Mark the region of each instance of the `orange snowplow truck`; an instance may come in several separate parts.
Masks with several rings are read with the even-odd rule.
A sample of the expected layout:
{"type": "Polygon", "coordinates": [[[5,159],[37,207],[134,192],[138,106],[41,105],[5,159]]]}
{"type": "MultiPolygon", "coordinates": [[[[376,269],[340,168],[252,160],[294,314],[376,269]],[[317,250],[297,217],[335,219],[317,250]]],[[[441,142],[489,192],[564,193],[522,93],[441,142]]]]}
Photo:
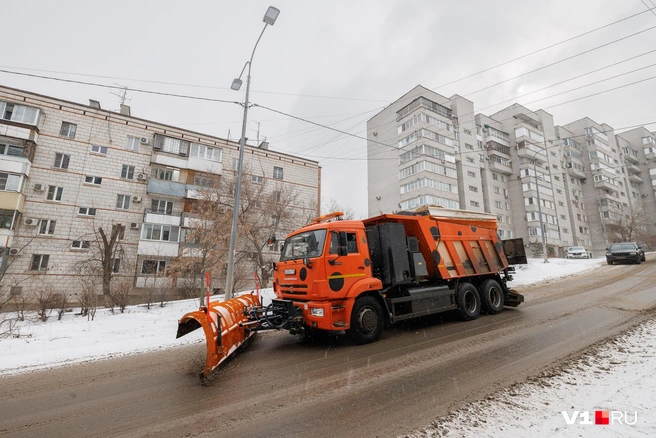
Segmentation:
{"type": "MultiPolygon", "coordinates": [[[[482,313],[493,314],[501,312],[505,306],[517,307],[524,300],[523,296],[509,289],[507,285],[513,271],[497,233],[496,217],[486,214],[467,211],[425,207],[416,211],[382,215],[364,220],[341,220],[342,213],[333,213],[317,218],[310,224],[290,234],[282,247],[280,261],[274,264],[274,290],[276,297],[268,307],[244,307],[240,326],[246,335],[258,329],[286,329],[293,333],[309,333],[314,330],[348,333],[355,343],[362,344],[378,341],[385,327],[404,320],[454,310],[463,320],[473,320],[482,313]]],[[[512,245],[513,255],[524,262],[522,239],[512,245]]],[[[206,317],[199,316],[201,326],[206,317]]]]}

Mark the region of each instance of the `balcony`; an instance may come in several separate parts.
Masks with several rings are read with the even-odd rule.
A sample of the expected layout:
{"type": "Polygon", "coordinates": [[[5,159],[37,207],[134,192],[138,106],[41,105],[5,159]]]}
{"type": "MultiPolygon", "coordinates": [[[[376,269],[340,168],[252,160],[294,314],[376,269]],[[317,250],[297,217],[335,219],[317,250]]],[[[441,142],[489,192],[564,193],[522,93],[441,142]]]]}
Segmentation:
{"type": "Polygon", "coordinates": [[[595,187],[598,188],[605,189],[614,192],[618,190],[618,186],[615,185],[610,182],[612,181],[605,180],[601,181],[595,182],[595,187]]]}
{"type": "Polygon", "coordinates": [[[501,156],[502,158],[509,159],[510,157],[510,147],[506,146],[495,141],[488,141],[486,146],[489,154],[495,154],[501,156]]]}
{"type": "Polygon", "coordinates": [[[505,160],[500,158],[493,155],[489,157],[489,170],[503,174],[512,175],[513,172],[512,167],[512,162],[509,160],[505,160]]]}
{"type": "Polygon", "coordinates": [[[623,156],[625,162],[633,164],[639,164],[640,162],[638,157],[633,155],[634,154],[626,153],[623,156]]]}
{"type": "Polygon", "coordinates": [[[145,215],[144,222],[147,223],[157,224],[168,225],[180,226],[181,222],[181,214],[167,214],[155,212],[149,212],[147,211],[145,215]]]}
{"type": "Polygon", "coordinates": [[[14,192],[0,191],[0,210],[15,210],[21,213],[24,211],[25,195],[19,192],[14,192]]]}
{"type": "Polygon", "coordinates": [[[581,180],[586,179],[586,174],[585,172],[578,169],[573,168],[569,168],[568,167],[567,172],[568,175],[581,180]]]}
{"type": "Polygon", "coordinates": [[[633,174],[639,174],[641,173],[641,169],[638,166],[630,164],[626,164],[625,167],[628,173],[633,174]]]}
{"type": "Polygon", "coordinates": [[[147,193],[152,194],[158,194],[170,196],[181,197],[179,198],[185,197],[186,193],[186,185],[181,183],[171,181],[152,179],[152,178],[148,180],[147,187],[147,193]]]}
{"type": "Polygon", "coordinates": [[[174,257],[178,256],[179,244],[178,242],[161,241],[151,240],[140,240],[138,246],[137,254],[142,255],[148,255],[166,257],[174,257]]]}
{"type": "Polygon", "coordinates": [[[517,151],[519,156],[530,160],[534,160],[543,163],[547,163],[547,153],[545,149],[541,147],[527,141],[518,142],[518,147],[517,151]]]}
{"type": "Polygon", "coordinates": [[[656,161],[656,150],[652,151],[654,152],[645,153],[645,158],[650,161],[656,161]]]}
{"type": "Polygon", "coordinates": [[[218,195],[219,194],[215,193],[216,189],[210,189],[195,185],[187,184],[186,189],[185,198],[192,199],[205,199],[210,198],[211,200],[218,201],[218,195]]]}
{"type": "Polygon", "coordinates": [[[628,177],[629,181],[636,184],[643,184],[644,182],[644,181],[639,175],[635,174],[630,174],[628,177]]]}

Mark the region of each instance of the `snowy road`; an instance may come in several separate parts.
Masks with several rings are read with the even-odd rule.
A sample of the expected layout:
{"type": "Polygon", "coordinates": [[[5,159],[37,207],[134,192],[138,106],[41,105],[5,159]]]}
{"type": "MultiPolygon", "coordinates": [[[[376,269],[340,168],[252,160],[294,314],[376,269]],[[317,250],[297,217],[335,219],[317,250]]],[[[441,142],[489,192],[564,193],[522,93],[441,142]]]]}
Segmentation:
{"type": "Polygon", "coordinates": [[[32,373],[2,377],[0,388],[1,433],[13,436],[145,436],[389,436],[402,435],[461,406],[514,383],[548,370],[593,344],[653,316],[648,310],[656,306],[656,260],[650,259],[641,266],[610,266],[595,270],[593,275],[573,277],[561,282],[549,282],[524,290],[527,302],[518,308],[466,323],[446,319],[434,318],[387,331],[379,343],[355,347],[342,338],[308,346],[286,333],[264,334],[219,374],[210,388],[199,387],[196,376],[203,362],[204,346],[197,345],[32,373]]]}

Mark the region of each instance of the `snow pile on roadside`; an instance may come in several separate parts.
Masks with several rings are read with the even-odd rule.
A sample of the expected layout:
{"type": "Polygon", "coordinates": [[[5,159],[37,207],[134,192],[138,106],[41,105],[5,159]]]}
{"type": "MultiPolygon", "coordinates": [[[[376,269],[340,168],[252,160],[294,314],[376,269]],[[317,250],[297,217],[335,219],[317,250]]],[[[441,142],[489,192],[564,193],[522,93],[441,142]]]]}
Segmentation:
{"type": "MultiPolygon", "coordinates": [[[[197,330],[176,340],[177,322],[186,312],[198,310],[198,300],[193,299],[165,303],[165,307],[160,307],[159,303],[151,304],[150,310],[144,305],[127,307],[123,314],[105,309],[98,309],[93,321],[81,316],[67,313],[58,321],[56,315],[50,317],[45,323],[38,320],[34,314],[28,314],[25,321],[17,322],[14,334],[11,338],[0,339],[0,375],[13,374],[148,351],[160,350],[195,343],[204,342],[203,330],[197,330]]],[[[261,292],[265,303],[274,295],[272,289],[266,289],[261,292]]],[[[222,299],[224,296],[211,296],[212,301],[222,299]]]]}
{"type": "Polygon", "coordinates": [[[596,348],[554,370],[523,383],[511,386],[481,400],[473,402],[432,423],[428,428],[416,430],[405,437],[443,437],[447,436],[514,437],[550,438],[555,436],[636,437],[656,436],[656,423],[653,412],[656,405],[656,380],[653,375],[656,364],[656,320],[652,319],[607,343],[596,348]],[[609,425],[595,425],[595,411],[610,411],[611,420],[609,425]],[[580,424],[581,420],[588,422],[585,417],[572,418],[575,411],[589,411],[589,424],[580,424]],[[567,416],[574,424],[568,424],[562,411],[566,411],[567,416]],[[621,425],[617,420],[621,414],[612,411],[622,411],[621,425]]]}
{"type": "Polygon", "coordinates": [[[605,258],[587,259],[572,259],[554,258],[548,259],[548,263],[544,263],[543,258],[530,258],[527,265],[515,265],[516,272],[513,276],[513,281],[508,283],[510,287],[524,286],[530,284],[535,284],[554,279],[578,274],[598,268],[605,263],[605,258]]]}

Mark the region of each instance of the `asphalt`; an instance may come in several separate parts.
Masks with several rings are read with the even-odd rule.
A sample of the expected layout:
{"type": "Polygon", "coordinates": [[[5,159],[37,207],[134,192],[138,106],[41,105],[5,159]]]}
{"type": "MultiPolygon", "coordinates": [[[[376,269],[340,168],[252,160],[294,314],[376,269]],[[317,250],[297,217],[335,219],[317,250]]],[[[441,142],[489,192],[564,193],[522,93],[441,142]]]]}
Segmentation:
{"type": "Polygon", "coordinates": [[[646,264],[604,266],[590,273],[523,288],[526,303],[495,316],[483,316],[474,321],[462,322],[448,315],[427,318],[387,330],[380,342],[356,347],[345,337],[334,337],[311,343],[283,332],[259,333],[251,345],[214,376],[209,387],[200,386],[198,376],[204,362],[204,344],[0,378],[0,435],[14,437],[177,436],[238,437],[289,436],[308,437],[384,437],[401,435],[432,421],[465,403],[480,398],[496,390],[548,370],[597,343],[655,315],[656,303],[656,258],[649,255],[646,264]]]}

